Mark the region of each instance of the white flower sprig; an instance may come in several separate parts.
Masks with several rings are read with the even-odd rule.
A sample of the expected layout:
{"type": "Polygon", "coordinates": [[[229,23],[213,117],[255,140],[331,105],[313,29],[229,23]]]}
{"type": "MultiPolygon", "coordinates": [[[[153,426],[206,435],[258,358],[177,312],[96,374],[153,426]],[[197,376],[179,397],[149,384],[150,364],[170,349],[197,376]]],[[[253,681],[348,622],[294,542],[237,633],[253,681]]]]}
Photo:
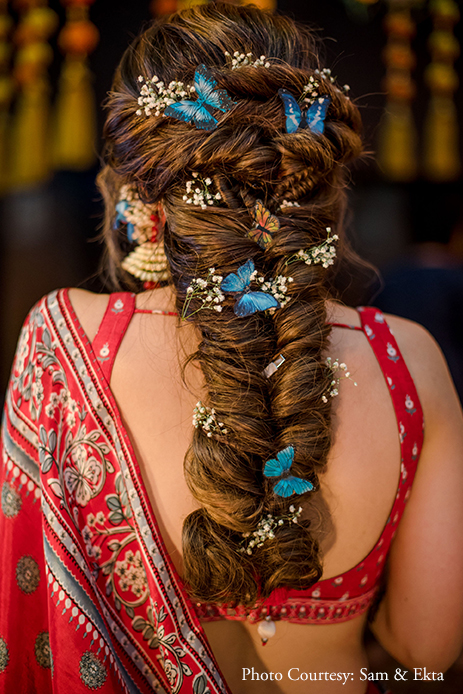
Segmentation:
{"type": "Polygon", "coordinates": [[[202,402],[198,401],[194,409],[192,424],[196,428],[200,428],[203,430],[207,437],[212,437],[212,434],[225,435],[229,432],[225,427],[224,423],[219,421],[214,408],[210,408],[202,404],[202,402]]]}
{"type": "Polygon", "coordinates": [[[224,278],[220,275],[216,274],[215,268],[209,268],[207,277],[206,279],[198,278],[193,279],[187,290],[187,297],[183,307],[181,316],[182,320],[195,314],[202,309],[207,309],[214,310],[218,312],[222,311],[222,303],[225,297],[221,290],[221,283],[224,278]],[[188,314],[188,311],[191,301],[196,298],[200,298],[202,302],[200,306],[194,311],[188,314]]]}
{"type": "MultiPolygon", "coordinates": [[[[287,305],[291,297],[287,296],[287,289],[288,291],[287,283],[291,283],[294,281],[292,277],[288,277],[281,275],[279,275],[273,279],[267,280],[263,277],[258,275],[256,270],[251,276],[251,281],[255,281],[259,286],[260,290],[272,295],[279,303],[281,308],[287,305]]],[[[271,308],[268,311],[272,313],[277,309],[271,308]]]]}
{"type": "Polygon", "coordinates": [[[192,204],[196,206],[200,206],[202,209],[206,209],[208,205],[214,205],[216,201],[223,200],[220,191],[214,194],[210,192],[209,188],[212,184],[212,180],[209,178],[203,178],[196,172],[192,172],[193,180],[186,182],[186,193],[183,197],[183,200],[188,204],[192,204]]]}
{"type": "Polygon", "coordinates": [[[286,264],[289,265],[301,259],[306,265],[319,264],[326,268],[333,264],[336,256],[336,247],[332,244],[340,239],[337,234],[331,235],[331,227],[326,227],[327,237],[325,241],[318,245],[306,250],[302,249],[300,250],[289,258],[286,264]]]}
{"type": "Polygon", "coordinates": [[[261,55],[259,59],[253,60],[253,54],[250,52],[246,54],[235,51],[232,56],[228,51],[224,53],[226,57],[231,59],[231,70],[237,69],[243,67],[261,67],[270,68],[270,63],[265,56],[261,55]]]}
{"type": "MultiPolygon", "coordinates": [[[[327,357],[325,361],[326,366],[331,370],[333,377],[330,386],[329,397],[336,397],[339,393],[339,385],[342,378],[346,378],[352,381],[355,387],[358,384],[352,379],[346,364],[336,359],[333,361],[331,357],[327,357]],[[337,375],[339,370],[345,372],[337,375]]],[[[328,403],[328,397],[323,394],[322,399],[323,403],[328,403]]]]}
{"type": "Polygon", "coordinates": [[[292,201],[284,199],[280,205],[280,209],[286,208],[289,207],[300,207],[300,204],[296,201],[292,201]]]}
{"type": "Polygon", "coordinates": [[[302,94],[299,99],[299,103],[305,100],[309,103],[312,104],[320,95],[318,91],[319,83],[314,77],[310,75],[308,83],[304,86],[302,94]]]}
{"type": "Polygon", "coordinates": [[[152,216],[155,208],[146,204],[141,201],[135,188],[126,184],[120,187],[119,200],[116,209],[126,222],[133,225],[133,232],[131,238],[132,241],[136,241],[140,244],[149,240],[153,232],[153,221],[152,216]]]}
{"type": "Polygon", "coordinates": [[[143,115],[150,116],[153,112],[155,116],[160,116],[166,107],[187,97],[190,93],[195,92],[194,86],[184,85],[184,83],[179,81],[171,81],[167,87],[155,74],[149,81],[140,75],[137,80],[143,84],[140,91],[140,95],[138,99],[138,104],[141,108],[136,111],[137,116],[143,115]]]}
{"type": "MultiPolygon", "coordinates": [[[[314,72],[322,78],[329,81],[333,84],[335,83],[336,79],[332,74],[331,69],[325,68],[321,70],[316,69],[314,72]]],[[[350,86],[346,83],[340,90],[344,95],[348,96],[350,90],[350,86]]]]}
{"type": "Polygon", "coordinates": [[[243,533],[243,540],[239,549],[239,552],[251,555],[254,547],[260,548],[267,539],[274,539],[276,528],[284,524],[285,522],[297,524],[298,519],[302,512],[302,506],[297,511],[292,504],[289,508],[289,513],[278,517],[273,517],[272,514],[268,514],[260,520],[255,531],[251,532],[243,533]]]}

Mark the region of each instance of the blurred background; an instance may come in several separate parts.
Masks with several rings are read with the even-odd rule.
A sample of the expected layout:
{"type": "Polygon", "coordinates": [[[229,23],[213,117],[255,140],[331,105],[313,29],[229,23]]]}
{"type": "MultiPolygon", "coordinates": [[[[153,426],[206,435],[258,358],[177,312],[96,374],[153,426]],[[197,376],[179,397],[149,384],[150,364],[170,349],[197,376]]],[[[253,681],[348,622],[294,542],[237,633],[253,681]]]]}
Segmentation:
{"type": "MultiPolygon", "coordinates": [[[[261,0],[254,3],[264,8],[282,11],[312,25],[325,44],[324,63],[343,86],[346,82],[363,115],[366,145],[371,157],[353,170],[348,234],[356,250],[379,269],[383,280],[365,288],[361,301],[422,323],[436,337],[446,356],[460,395],[463,399],[463,216],[462,139],[463,91],[459,84],[462,62],[460,51],[463,35],[459,2],[451,0],[261,0]]],[[[94,183],[98,169],[103,115],[101,104],[110,87],[113,71],[130,39],[153,17],[187,6],[185,0],[0,0],[0,392],[4,391],[20,327],[30,307],[47,292],[61,286],[77,286],[96,291],[106,290],[99,270],[102,248],[98,237],[103,207],[94,183]]],[[[369,636],[372,671],[388,671],[393,692],[462,694],[463,688],[463,660],[458,661],[442,682],[393,682],[396,665],[369,636]]]]}

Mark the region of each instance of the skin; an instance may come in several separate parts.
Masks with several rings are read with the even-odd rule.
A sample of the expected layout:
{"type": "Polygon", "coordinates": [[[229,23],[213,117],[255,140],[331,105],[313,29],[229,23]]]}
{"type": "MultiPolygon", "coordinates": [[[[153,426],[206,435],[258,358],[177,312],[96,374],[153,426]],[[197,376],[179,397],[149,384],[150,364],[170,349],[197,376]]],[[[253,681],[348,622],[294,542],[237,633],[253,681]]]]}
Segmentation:
{"type": "MultiPolygon", "coordinates": [[[[397,317],[386,316],[417,387],[425,418],[425,441],[411,495],[390,552],[387,590],[373,627],[379,642],[406,667],[443,671],[456,659],[463,645],[463,417],[442,353],[430,335],[421,326],[397,317]]],[[[358,386],[344,379],[333,403],[334,442],[321,484],[333,521],[334,533],[322,539],[324,554],[323,580],[346,571],[366,557],[381,534],[394,499],[400,474],[400,450],[396,418],[384,378],[366,337],[362,332],[333,328],[329,355],[345,362],[358,386]]],[[[194,349],[197,338],[193,327],[187,323],[177,330],[175,318],[138,313],[132,319],[117,356],[110,384],[135,450],[164,541],[178,571],[182,572],[181,533],[183,520],[196,506],[183,478],[183,459],[191,437],[191,413],[203,390],[200,370],[192,365],[187,372],[188,390],[180,379],[179,359],[194,349]]],[[[349,681],[319,681],[311,686],[318,693],[364,694],[368,683],[360,679],[360,668],[368,666],[362,641],[366,615],[335,625],[301,625],[278,622],[276,634],[263,649],[255,625],[227,620],[203,625],[221,670],[232,691],[242,694],[304,694],[311,684],[287,679],[288,668],[300,668],[301,672],[354,673],[349,681]],[[243,667],[260,672],[283,672],[281,682],[242,680],[243,667]]],[[[104,313],[109,296],[72,289],[69,297],[88,337],[93,339],[104,313]]],[[[173,310],[173,295],[168,288],[137,295],[138,308],[173,310]]],[[[331,302],[328,308],[330,321],[361,325],[356,310],[331,302]]]]}

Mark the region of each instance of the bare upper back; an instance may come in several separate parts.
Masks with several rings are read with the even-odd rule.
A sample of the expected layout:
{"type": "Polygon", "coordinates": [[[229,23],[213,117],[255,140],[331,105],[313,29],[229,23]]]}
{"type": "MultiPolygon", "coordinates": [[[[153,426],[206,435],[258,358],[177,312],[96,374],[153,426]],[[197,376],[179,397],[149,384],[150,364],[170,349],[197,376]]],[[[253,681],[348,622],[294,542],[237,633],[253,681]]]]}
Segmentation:
{"type": "MultiPolygon", "coordinates": [[[[334,403],[334,441],[322,487],[334,522],[335,536],[325,537],[324,577],[341,573],[358,563],[374,545],[380,534],[393,502],[400,471],[400,447],[395,415],[382,372],[363,332],[333,328],[329,355],[345,362],[358,386],[348,379],[342,383],[339,396],[334,403]]],[[[181,530],[183,519],[196,506],[183,479],[183,458],[191,439],[191,416],[196,401],[200,398],[202,385],[199,371],[193,367],[187,373],[190,391],[182,384],[179,367],[183,351],[188,352],[195,348],[195,334],[188,324],[177,331],[175,318],[138,314],[132,319],[117,356],[111,380],[111,387],[138,455],[150,496],[161,526],[166,543],[173,555],[174,562],[180,567],[181,530]]],[[[87,335],[92,339],[98,328],[107,304],[108,296],[73,290],[70,297],[87,335]]],[[[392,318],[406,361],[414,362],[409,334],[416,331],[408,321],[392,318]]],[[[359,325],[359,317],[354,309],[332,304],[330,310],[330,321],[359,325]]],[[[157,293],[153,296],[139,295],[136,303],[151,308],[171,308],[169,295],[157,293]]]]}
{"type": "MultiPolygon", "coordinates": [[[[321,539],[324,552],[324,578],[345,572],[362,560],[374,546],[382,531],[395,497],[400,473],[400,447],[396,417],[383,374],[363,332],[334,328],[328,354],[345,362],[358,386],[347,380],[342,381],[339,395],[333,403],[334,440],[321,486],[331,514],[334,531],[321,539]]],[[[188,388],[182,382],[179,365],[184,354],[195,350],[197,337],[189,323],[177,329],[177,320],[165,316],[136,314],[132,320],[118,352],[111,380],[111,387],[132,441],[163,538],[174,563],[181,573],[181,533],[183,520],[196,506],[183,478],[183,459],[191,438],[191,416],[195,404],[202,394],[202,374],[192,365],[187,372],[188,388]]],[[[367,664],[360,640],[366,618],[358,618],[344,624],[325,626],[301,626],[287,623],[278,628],[279,637],[262,652],[255,626],[246,623],[222,622],[204,626],[227,683],[242,694],[271,693],[252,682],[249,689],[238,677],[244,665],[272,670],[289,663],[324,669],[357,669],[367,664]]],[[[416,385],[423,408],[427,429],[431,432],[438,428],[450,386],[445,383],[445,367],[432,339],[419,325],[388,315],[388,320],[416,385]]],[[[72,289],[70,298],[87,335],[92,339],[104,313],[108,298],[72,289]]],[[[408,505],[404,532],[400,527],[395,546],[400,546],[400,536],[409,536],[390,568],[391,576],[406,574],[414,535],[425,511],[419,507],[413,519],[408,505]]],[[[137,296],[138,307],[172,309],[172,298],[166,291],[137,296]]],[[[332,303],[329,307],[330,322],[359,325],[359,314],[353,309],[332,303]]],[[[365,687],[357,680],[343,687],[343,694],[360,694],[365,687]]],[[[289,687],[275,688],[275,693],[302,694],[305,690],[292,683],[289,687]]],[[[410,574],[410,584],[424,572],[419,562],[410,574]]],[[[397,613],[404,613],[403,596],[398,591],[397,613]]],[[[454,416],[455,406],[450,403],[446,418],[454,416]]],[[[319,685],[317,693],[338,691],[319,685]]],[[[401,590],[410,603],[407,583],[401,590]]],[[[380,627],[387,641],[388,629],[380,627]]],[[[395,653],[401,659],[404,646],[395,653]]]]}

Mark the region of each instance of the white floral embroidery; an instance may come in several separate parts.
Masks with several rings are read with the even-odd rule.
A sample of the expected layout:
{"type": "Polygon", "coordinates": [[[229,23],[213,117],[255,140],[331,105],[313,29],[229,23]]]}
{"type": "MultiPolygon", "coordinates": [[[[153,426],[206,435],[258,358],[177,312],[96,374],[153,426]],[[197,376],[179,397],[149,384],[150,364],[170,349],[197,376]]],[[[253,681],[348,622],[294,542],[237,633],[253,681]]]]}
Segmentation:
{"type": "Polygon", "coordinates": [[[116,562],[115,569],[115,573],[119,576],[120,582],[119,581],[120,588],[123,592],[130,590],[138,597],[141,597],[148,587],[147,581],[142,559],[138,549],[135,554],[129,549],[125,554],[124,559],[116,562]]]}
{"type": "Polygon", "coordinates": [[[25,362],[29,353],[29,346],[28,342],[29,336],[29,331],[27,327],[23,327],[19,341],[17,362],[16,369],[17,372],[22,373],[25,367],[25,362]]]}
{"type": "Polygon", "coordinates": [[[66,486],[70,494],[75,496],[76,503],[85,507],[93,496],[95,488],[102,473],[102,464],[93,456],[89,456],[86,448],[82,445],[78,445],[74,450],[71,455],[72,460],[76,467],[67,467],[64,472],[64,477],[66,486]]]}

